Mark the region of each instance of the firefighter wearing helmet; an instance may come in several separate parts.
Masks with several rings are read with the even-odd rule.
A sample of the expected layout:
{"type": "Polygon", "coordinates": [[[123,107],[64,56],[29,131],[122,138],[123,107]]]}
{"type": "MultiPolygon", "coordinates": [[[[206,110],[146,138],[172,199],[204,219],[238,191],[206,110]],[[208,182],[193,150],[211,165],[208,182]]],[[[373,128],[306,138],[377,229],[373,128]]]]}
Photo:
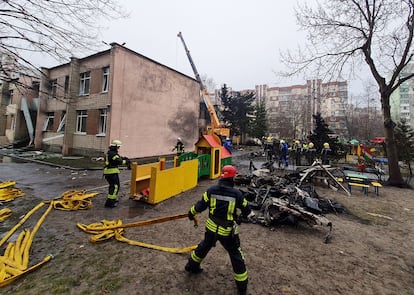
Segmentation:
{"type": "Polygon", "coordinates": [[[247,270],[245,265],[244,256],[240,246],[239,231],[238,226],[240,220],[237,215],[237,209],[241,210],[241,215],[245,218],[250,220],[254,215],[247,201],[240,190],[234,188],[234,178],[237,174],[236,167],[229,165],[222,167],[220,178],[217,184],[212,186],[206,191],[198,202],[190,208],[188,215],[190,220],[196,219],[196,215],[208,209],[209,215],[205,224],[205,234],[204,238],[192,252],[185,267],[186,271],[192,273],[200,273],[202,270],[200,266],[201,262],[205,259],[211,248],[215,246],[218,240],[229,254],[232,265],[234,278],[238,292],[238,294],[246,294],[248,281],[247,270]]]}
{"type": "Polygon", "coordinates": [[[329,165],[329,155],[330,157],[332,150],[331,152],[330,146],[328,142],[325,142],[321,151],[321,156],[322,164],[325,165],[329,165]]]}
{"type": "Polygon", "coordinates": [[[176,144],[172,150],[170,151],[172,151],[176,150],[177,156],[178,156],[182,155],[185,151],[185,148],[181,138],[179,137],[178,136],[176,144]]]}
{"type": "Polygon", "coordinates": [[[104,176],[107,181],[109,185],[107,198],[105,203],[105,207],[113,208],[117,206],[118,200],[118,194],[120,186],[119,173],[120,173],[119,166],[122,165],[126,165],[131,170],[131,164],[130,160],[126,157],[121,157],[119,154],[119,149],[123,143],[119,140],[113,140],[110,144],[109,149],[106,155],[105,162],[104,172],[104,176]]]}
{"type": "Polygon", "coordinates": [[[312,165],[315,159],[316,155],[316,150],[314,146],[313,142],[309,142],[308,145],[308,149],[306,153],[306,157],[309,165],[312,165]]]}

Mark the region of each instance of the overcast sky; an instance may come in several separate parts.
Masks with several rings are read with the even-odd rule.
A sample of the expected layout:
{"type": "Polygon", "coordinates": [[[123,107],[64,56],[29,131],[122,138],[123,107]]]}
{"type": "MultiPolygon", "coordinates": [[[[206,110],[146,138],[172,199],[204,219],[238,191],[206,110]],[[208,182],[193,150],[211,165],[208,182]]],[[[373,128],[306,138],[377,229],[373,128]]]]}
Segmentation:
{"type": "MultiPolygon", "coordinates": [[[[180,39],[176,35],[181,31],[185,41],[200,75],[213,79],[218,89],[225,83],[234,90],[253,89],[255,85],[264,84],[271,86],[286,86],[294,84],[303,84],[307,81],[301,77],[287,80],[279,77],[274,73],[281,69],[280,52],[289,49],[295,49],[298,44],[303,44],[305,33],[298,30],[294,12],[297,0],[223,0],[198,1],[192,0],[118,0],[131,15],[128,19],[111,21],[106,24],[107,28],[102,31],[102,40],[108,43],[115,42],[121,44],[125,42],[125,46],[145,56],[190,76],[195,77],[180,39]]],[[[349,91],[355,94],[362,91],[356,81],[349,81],[349,91]]]]}

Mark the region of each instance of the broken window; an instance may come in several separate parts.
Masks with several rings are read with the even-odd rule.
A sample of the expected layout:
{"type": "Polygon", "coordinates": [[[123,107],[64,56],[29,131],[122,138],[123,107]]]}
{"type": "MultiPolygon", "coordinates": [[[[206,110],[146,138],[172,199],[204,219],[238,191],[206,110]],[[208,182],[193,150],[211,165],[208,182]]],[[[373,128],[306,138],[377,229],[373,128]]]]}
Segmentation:
{"type": "Polygon", "coordinates": [[[103,135],[105,135],[106,131],[107,121],[107,109],[100,109],[99,112],[100,115],[99,120],[99,125],[98,134],[103,135]]]}
{"type": "Polygon", "coordinates": [[[54,113],[52,112],[48,112],[46,118],[45,122],[44,123],[42,131],[52,131],[53,129],[54,117],[54,113]]]}
{"type": "Polygon", "coordinates": [[[80,86],[79,95],[82,96],[89,95],[90,87],[90,72],[88,71],[89,72],[84,72],[80,74],[80,86]]]}
{"type": "Polygon", "coordinates": [[[56,98],[57,96],[57,79],[55,79],[50,81],[50,98],[56,98]]]}
{"type": "Polygon", "coordinates": [[[86,129],[87,111],[85,110],[79,110],[78,112],[77,110],[76,128],[76,132],[79,133],[86,133],[86,129]]]}
{"type": "Polygon", "coordinates": [[[65,128],[66,114],[66,112],[63,112],[61,118],[57,131],[58,132],[64,132],[65,128]]]}
{"type": "Polygon", "coordinates": [[[109,67],[104,67],[103,69],[103,73],[102,88],[102,92],[108,92],[109,88],[109,67]]]}

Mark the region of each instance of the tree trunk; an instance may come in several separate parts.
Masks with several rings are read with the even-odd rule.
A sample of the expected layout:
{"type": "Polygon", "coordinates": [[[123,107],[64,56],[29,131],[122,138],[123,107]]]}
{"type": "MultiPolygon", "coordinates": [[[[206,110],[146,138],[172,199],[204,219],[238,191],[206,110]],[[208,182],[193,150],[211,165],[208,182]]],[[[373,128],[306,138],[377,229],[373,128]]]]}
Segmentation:
{"type": "Polygon", "coordinates": [[[388,185],[401,187],[405,185],[402,177],[398,163],[398,155],[396,143],[394,135],[394,131],[395,123],[391,119],[389,99],[390,95],[382,94],[381,97],[383,111],[385,138],[387,153],[388,160],[389,178],[387,182],[388,185]]]}

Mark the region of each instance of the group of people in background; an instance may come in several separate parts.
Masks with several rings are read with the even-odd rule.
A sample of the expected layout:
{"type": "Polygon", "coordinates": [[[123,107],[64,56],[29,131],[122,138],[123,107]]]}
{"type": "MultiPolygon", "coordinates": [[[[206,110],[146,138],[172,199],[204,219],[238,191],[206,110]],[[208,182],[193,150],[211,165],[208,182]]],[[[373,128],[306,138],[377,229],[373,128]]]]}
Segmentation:
{"type": "Polygon", "coordinates": [[[278,168],[288,167],[290,163],[297,166],[306,165],[312,165],[316,158],[320,158],[323,165],[328,165],[330,156],[332,152],[330,148],[329,143],[325,142],[323,145],[322,149],[318,152],[313,142],[307,141],[294,140],[290,146],[284,139],[278,140],[274,139],[274,138],[270,136],[262,140],[263,151],[266,157],[267,161],[278,161],[278,168]]]}

